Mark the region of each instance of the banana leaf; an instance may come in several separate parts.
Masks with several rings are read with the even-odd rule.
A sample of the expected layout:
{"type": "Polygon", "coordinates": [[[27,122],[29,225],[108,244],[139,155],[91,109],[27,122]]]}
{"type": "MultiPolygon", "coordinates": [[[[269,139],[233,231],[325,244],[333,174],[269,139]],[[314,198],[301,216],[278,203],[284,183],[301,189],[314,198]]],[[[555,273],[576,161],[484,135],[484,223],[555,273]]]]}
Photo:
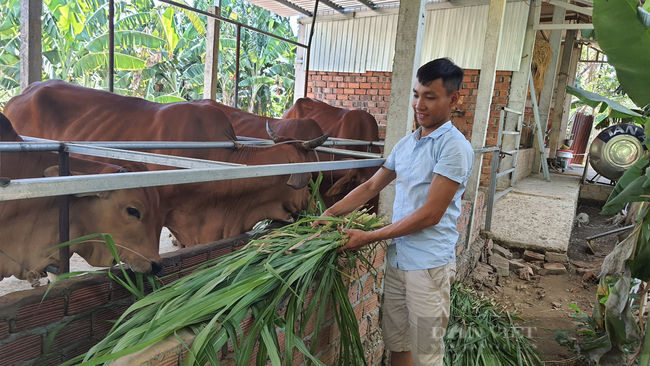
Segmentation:
{"type": "Polygon", "coordinates": [[[645,28],[638,19],[638,0],[594,0],[593,21],[599,44],[607,56],[608,61],[616,70],[619,82],[628,95],[636,105],[643,106],[650,103],[650,94],[647,87],[650,83],[650,67],[647,66],[650,59],[650,30],[645,28]]]}

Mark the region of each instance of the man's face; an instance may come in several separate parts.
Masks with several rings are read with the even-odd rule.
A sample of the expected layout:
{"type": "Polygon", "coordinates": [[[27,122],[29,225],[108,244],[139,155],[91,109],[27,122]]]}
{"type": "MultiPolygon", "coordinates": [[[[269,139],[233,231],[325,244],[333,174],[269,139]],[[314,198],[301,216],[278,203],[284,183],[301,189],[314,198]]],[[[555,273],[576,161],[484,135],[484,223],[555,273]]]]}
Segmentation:
{"type": "Polygon", "coordinates": [[[459,98],[460,94],[457,90],[448,96],[441,77],[428,84],[430,85],[425,86],[417,82],[413,89],[413,93],[412,104],[417,122],[424,128],[427,134],[436,129],[449,120],[452,111],[459,98]]]}

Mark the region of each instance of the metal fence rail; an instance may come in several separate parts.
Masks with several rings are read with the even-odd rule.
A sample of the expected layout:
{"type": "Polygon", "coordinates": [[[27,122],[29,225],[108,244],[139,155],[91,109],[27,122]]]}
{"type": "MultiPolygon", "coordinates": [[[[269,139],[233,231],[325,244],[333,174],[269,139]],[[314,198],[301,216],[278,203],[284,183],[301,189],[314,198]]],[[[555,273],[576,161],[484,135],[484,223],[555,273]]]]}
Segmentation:
{"type": "MultiPolygon", "coordinates": [[[[0,152],[31,152],[58,151],[60,155],[60,177],[16,179],[0,187],[0,202],[23,199],[59,196],[59,225],[61,242],[69,241],[69,208],[68,195],[75,194],[135,188],[261,177],[291,174],[382,166],[385,161],[380,155],[332,148],[317,148],[324,152],[339,154],[352,154],[356,157],[365,159],[252,166],[136,151],[125,151],[125,149],[135,149],[139,150],[160,149],[231,148],[235,146],[235,142],[97,142],[69,143],[40,139],[29,139],[41,142],[0,142],[0,152]],[[97,174],[77,176],[69,176],[69,153],[89,155],[185,168],[161,171],[134,172],[118,174],[97,174]]],[[[328,146],[370,145],[384,143],[338,139],[328,146]]],[[[273,141],[252,139],[241,143],[249,145],[271,145],[273,141]]],[[[474,150],[475,154],[481,154],[498,151],[498,146],[474,150]]],[[[494,195],[492,182],[496,179],[496,165],[493,161],[491,176],[490,195],[494,195]]],[[[486,223],[490,221],[493,200],[488,199],[486,223]]],[[[60,274],[69,270],[69,261],[61,260],[60,274]]],[[[60,258],[69,258],[69,247],[62,247],[60,251],[60,258]]]]}

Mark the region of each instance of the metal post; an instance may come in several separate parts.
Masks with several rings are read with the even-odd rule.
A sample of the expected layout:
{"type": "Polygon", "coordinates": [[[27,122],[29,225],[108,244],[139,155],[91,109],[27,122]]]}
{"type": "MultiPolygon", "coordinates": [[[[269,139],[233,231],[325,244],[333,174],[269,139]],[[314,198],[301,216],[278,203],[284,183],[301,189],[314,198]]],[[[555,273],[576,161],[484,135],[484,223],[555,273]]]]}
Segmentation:
{"type": "Polygon", "coordinates": [[[114,25],[114,0],[109,0],[109,54],[108,58],[109,70],[109,91],[112,92],[114,91],[114,32],[115,34],[114,25]]]}
{"type": "Polygon", "coordinates": [[[496,178],[498,161],[499,157],[499,151],[493,151],[492,162],[490,177],[488,197],[487,202],[485,224],[485,230],[490,232],[491,226],[492,214],[495,200],[496,186],[497,179],[496,178]]]}
{"type": "Polygon", "coordinates": [[[310,30],[310,34],[307,47],[307,51],[306,60],[304,64],[305,73],[304,75],[305,79],[304,90],[304,96],[307,97],[307,93],[309,81],[309,71],[310,59],[312,40],[314,32],[317,15],[318,6],[319,4],[319,0],[316,0],[314,9],[313,13],[311,29],[310,30]]]}
{"type": "Polygon", "coordinates": [[[238,98],[239,86],[240,74],[239,76],[240,68],[240,54],[241,32],[241,25],[238,24],[236,30],[236,53],[235,78],[235,82],[234,89],[235,87],[234,104],[234,108],[238,108],[238,98]]]}
{"type": "MultiPolygon", "coordinates": [[[[60,243],[64,243],[70,241],[69,232],[69,195],[58,196],[59,210],[59,231],[60,243]]],[[[59,176],[69,176],[69,155],[65,144],[61,144],[59,150],[59,176]]],[[[59,248],[59,257],[60,265],[58,274],[67,273],[69,272],[69,265],[70,249],[68,245],[63,247],[59,248]]]]}

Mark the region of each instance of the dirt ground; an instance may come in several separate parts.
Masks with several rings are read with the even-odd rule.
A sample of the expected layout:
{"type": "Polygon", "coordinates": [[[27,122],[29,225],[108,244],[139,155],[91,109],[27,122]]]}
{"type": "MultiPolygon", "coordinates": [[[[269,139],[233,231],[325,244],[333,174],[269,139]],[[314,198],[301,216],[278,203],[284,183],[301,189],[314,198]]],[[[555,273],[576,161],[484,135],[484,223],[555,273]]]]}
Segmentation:
{"type": "MultiPolygon", "coordinates": [[[[486,294],[498,300],[509,311],[514,312],[524,320],[519,322],[523,333],[533,337],[543,359],[548,365],[579,366],[584,365],[566,348],[560,346],[553,338],[553,330],[566,330],[575,331],[577,323],[573,322],[571,316],[575,312],[568,303],[576,304],[584,313],[591,314],[596,297],[597,284],[583,281],[583,275],[576,272],[579,267],[571,263],[576,261],[601,263],[604,258],[613,248],[618,241],[615,235],[594,240],[595,255],[584,238],[618,228],[607,221],[611,218],[599,216],[600,208],[580,205],[575,214],[586,213],[589,217],[589,224],[573,227],[568,253],[570,263],[566,264],[568,270],[566,275],[553,275],[533,276],[530,281],[521,280],[516,274],[511,273],[509,277],[503,278],[491,289],[483,287],[486,294]]],[[[515,258],[522,253],[513,252],[515,258]]]]}

